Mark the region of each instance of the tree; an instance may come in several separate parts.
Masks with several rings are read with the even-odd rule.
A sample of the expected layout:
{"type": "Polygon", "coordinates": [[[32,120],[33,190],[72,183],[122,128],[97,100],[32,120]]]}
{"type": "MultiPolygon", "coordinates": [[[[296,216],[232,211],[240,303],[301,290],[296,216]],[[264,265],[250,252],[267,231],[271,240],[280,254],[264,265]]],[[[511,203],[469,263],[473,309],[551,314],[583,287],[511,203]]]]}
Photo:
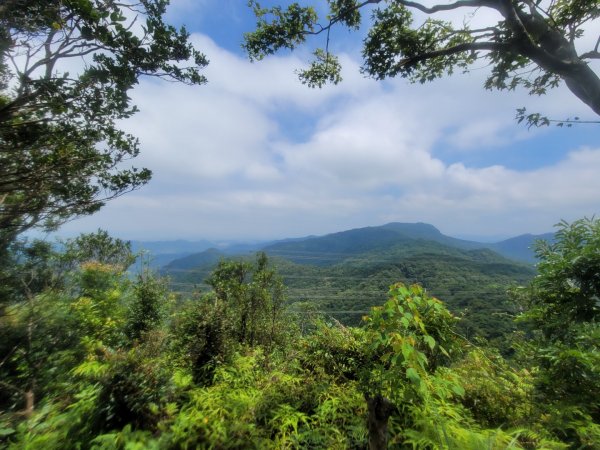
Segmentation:
{"type": "Polygon", "coordinates": [[[400,282],[390,287],[389,299],[383,306],[372,308],[370,315],[366,317],[371,366],[367,366],[362,375],[364,393],[368,408],[369,448],[375,450],[388,448],[387,436],[388,420],[394,414],[400,415],[398,421],[406,428],[414,427],[417,420],[412,416],[417,410],[431,408],[428,402],[439,399],[443,401],[457,394],[462,396],[463,390],[453,377],[446,379],[437,376],[436,370],[443,362],[447,362],[459,352],[460,344],[453,329],[457,320],[445,307],[442,302],[428,295],[422,287],[415,285],[407,287],[400,282]],[[410,406],[418,408],[410,411],[410,406]]]}
{"type": "Polygon", "coordinates": [[[168,299],[165,280],[161,279],[147,269],[144,272],[139,274],[137,281],[133,287],[134,293],[134,298],[129,308],[126,327],[126,333],[129,339],[133,342],[142,340],[148,332],[160,325],[161,321],[165,314],[165,307],[168,299]]]}
{"type": "MultiPolygon", "coordinates": [[[[0,260],[0,295],[2,310],[0,318],[0,374],[4,381],[0,383],[0,406],[10,409],[24,405],[24,414],[33,414],[35,402],[48,394],[68,390],[66,383],[73,365],[84,356],[88,347],[99,347],[103,345],[116,345],[123,341],[123,329],[128,318],[123,300],[131,289],[131,285],[124,276],[124,271],[133,262],[129,244],[111,237],[103,231],[82,235],[64,243],[64,252],[58,252],[52,244],[34,240],[30,245],[20,241],[12,243],[4,259],[0,260]]],[[[150,288],[138,283],[133,290],[135,306],[151,295],[150,288]]]]}
{"type": "Polygon", "coordinates": [[[527,288],[518,289],[515,294],[526,310],[519,319],[531,325],[534,332],[529,340],[534,346],[527,356],[535,361],[538,373],[535,382],[536,394],[547,422],[545,426],[579,448],[595,448],[591,444],[600,440],[600,400],[597,394],[597,387],[600,381],[600,219],[582,219],[569,224],[563,221],[559,224],[555,243],[540,241],[536,250],[540,262],[538,266],[539,274],[527,288]]]}
{"type": "Polygon", "coordinates": [[[281,278],[273,268],[269,267],[269,262],[265,253],[259,251],[255,265],[241,261],[221,261],[206,282],[212,287],[218,300],[224,303],[231,321],[233,332],[239,343],[250,345],[264,345],[270,348],[280,333],[284,302],[284,287],[281,278]]]}
{"type": "Polygon", "coordinates": [[[558,230],[555,235],[556,242],[538,241],[536,248],[536,254],[540,261],[537,267],[539,273],[528,288],[522,289],[521,293],[525,295],[527,311],[524,318],[535,326],[549,341],[570,339],[573,327],[587,323],[598,323],[600,319],[600,238],[600,219],[581,219],[570,224],[564,221],[558,224],[558,230]]]}
{"type": "Polygon", "coordinates": [[[96,233],[84,233],[75,238],[66,240],[63,244],[65,249],[61,257],[61,261],[64,266],[63,270],[73,270],[83,263],[94,262],[113,266],[123,272],[135,262],[136,258],[131,249],[131,242],[112,237],[104,230],[99,229],[96,233]]]}
{"type": "Polygon", "coordinates": [[[5,247],[21,232],[37,225],[51,229],[72,217],[94,213],[107,201],[146,183],[152,174],[148,169],[124,168],[122,164],[139,154],[139,140],[117,128],[117,122],[131,116],[137,111],[128,94],[142,76],[150,76],[191,84],[202,84],[206,80],[199,72],[209,61],[188,42],[189,34],[184,28],[178,30],[162,20],[169,0],[118,1],[110,0],[66,0],[59,2],[47,0],[5,0],[0,6],[0,245],[5,247]]]}
{"type": "MultiPolygon", "coordinates": [[[[451,3],[439,2],[431,6],[412,0],[328,0],[330,11],[322,25],[313,6],[301,6],[296,1],[285,9],[281,7],[263,8],[255,0],[251,2],[258,19],[256,30],[246,34],[244,46],[251,59],[260,59],[283,48],[293,49],[305,42],[309,35],[327,33],[326,48],[315,50],[315,60],[309,68],[300,72],[300,81],[311,86],[321,86],[326,82],[340,82],[340,66],[335,56],[329,52],[329,32],[334,25],[340,25],[356,31],[361,25],[361,12],[371,4],[383,4],[373,11],[373,20],[368,35],[364,41],[364,73],[377,79],[399,76],[423,83],[460,69],[466,71],[475,61],[485,61],[491,66],[491,73],[485,82],[486,89],[513,89],[522,85],[532,94],[544,94],[563,80],[574,95],[600,116],[600,78],[588,64],[590,60],[600,59],[600,37],[594,47],[581,52],[575,47],[585,30],[584,26],[594,23],[600,16],[600,0],[458,0],[451,3]],[[468,25],[468,14],[473,14],[479,9],[495,10],[503,19],[487,28],[473,28],[468,25]],[[466,11],[465,22],[460,25],[434,18],[436,13],[455,10],[466,11]],[[420,15],[425,15],[426,19],[415,21],[420,15]]],[[[531,123],[545,123],[538,113],[527,116],[523,108],[519,114],[531,123]]]]}

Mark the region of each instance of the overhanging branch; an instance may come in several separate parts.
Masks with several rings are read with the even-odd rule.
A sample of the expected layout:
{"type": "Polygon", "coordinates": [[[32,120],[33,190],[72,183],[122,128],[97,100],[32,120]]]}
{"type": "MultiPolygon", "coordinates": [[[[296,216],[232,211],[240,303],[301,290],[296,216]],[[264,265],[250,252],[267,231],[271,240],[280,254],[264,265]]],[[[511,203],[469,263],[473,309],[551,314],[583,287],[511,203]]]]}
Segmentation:
{"type": "Polygon", "coordinates": [[[481,7],[494,7],[496,3],[492,0],[462,0],[449,4],[440,4],[428,7],[420,3],[408,0],[397,0],[397,3],[401,4],[407,7],[414,8],[427,14],[432,14],[443,11],[449,11],[464,7],[478,8],[481,7]]]}
{"type": "Polygon", "coordinates": [[[512,45],[507,43],[487,42],[472,42],[470,43],[464,43],[442,49],[421,53],[417,55],[401,59],[398,65],[405,66],[411,66],[423,61],[440,57],[453,55],[459,53],[470,51],[509,51],[512,45]]]}

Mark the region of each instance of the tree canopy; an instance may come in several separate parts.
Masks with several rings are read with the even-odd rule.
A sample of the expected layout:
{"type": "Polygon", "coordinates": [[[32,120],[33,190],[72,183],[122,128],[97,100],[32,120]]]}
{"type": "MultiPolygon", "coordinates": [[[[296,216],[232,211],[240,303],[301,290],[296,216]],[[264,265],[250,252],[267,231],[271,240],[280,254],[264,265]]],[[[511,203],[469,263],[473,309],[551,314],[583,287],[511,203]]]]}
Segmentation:
{"type": "Polygon", "coordinates": [[[165,24],[163,17],[169,0],[124,1],[100,0],[31,1],[7,0],[0,5],[0,241],[4,246],[21,232],[34,226],[52,228],[70,218],[95,212],[108,200],[145,184],[152,174],[149,170],[122,165],[139,154],[139,142],[135,137],[119,129],[116,123],[137,112],[128,94],[142,76],[150,76],[191,84],[200,84],[206,81],[200,70],[208,63],[207,58],[190,45],[188,31],[165,24]]]}
{"type": "MultiPolygon", "coordinates": [[[[329,32],[333,26],[344,26],[351,30],[359,30],[363,11],[371,5],[379,5],[373,10],[369,33],[364,41],[362,72],[377,79],[399,76],[422,83],[441,77],[458,69],[466,72],[475,61],[487,62],[491,69],[484,88],[512,90],[521,85],[532,94],[543,94],[563,81],[574,95],[600,116],[600,79],[588,62],[600,59],[600,36],[590,48],[578,49],[587,27],[592,30],[600,14],[600,0],[460,0],[449,3],[439,1],[432,5],[410,0],[328,0],[329,14],[321,20],[314,6],[295,2],[286,7],[263,8],[256,0],[250,2],[258,19],[256,30],[246,34],[244,46],[251,59],[260,59],[283,48],[293,49],[305,43],[308,36],[324,33],[328,36],[323,41],[326,47],[315,50],[315,60],[308,69],[299,72],[301,81],[310,86],[321,86],[327,82],[340,82],[340,65],[336,57],[329,52],[329,32]],[[480,10],[496,11],[499,21],[478,29],[470,25],[470,16],[480,10]],[[456,11],[465,11],[465,21],[460,24],[438,19],[437,13],[456,11]]],[[[525,110],[521,110],[521,116],[534,123],[538,115],[525,116],[525,110]]]]}

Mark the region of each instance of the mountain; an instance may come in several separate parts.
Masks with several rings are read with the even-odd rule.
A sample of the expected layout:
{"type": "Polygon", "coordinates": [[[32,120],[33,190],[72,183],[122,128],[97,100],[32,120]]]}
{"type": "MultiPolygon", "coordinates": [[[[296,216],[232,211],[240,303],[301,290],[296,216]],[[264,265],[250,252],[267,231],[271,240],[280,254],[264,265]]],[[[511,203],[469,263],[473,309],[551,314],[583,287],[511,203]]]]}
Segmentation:
{"type": "Polygon", "coordinates": [[[188,254],[202,251],[215,246],[212,242],[205,240],[196,241],[178,240],[174,240],[170,241],[131,241],[132,249],[135,252],[144,250],[156,255],[159,254],[177,254],[186,253],[188,254]]]}
{"type": "MultiPolygon", "coordinates": [[[[513,255],[527,248],[533,238],[509,240],[496,244],[484,244],[445,236],[432,225],[421,223],[413,224],[391,223],[378,227],[367,227],[344,231],[323,236],[281,241],[265,245],[263,249],[271,258],[285,282],[288,300],[292,309],[310,308],[325,312],[346,324],[357,324],[370,307],[382,304],[385,300],[389,286],[395,282],[420,283],[433,295],[443,300],[454,313],[464,316],[460,327],[465,334],[496,338],[512,330],[513,325],[510,316],[514,311],[506,293],[510,286],[527,283],[536,273],[531,264],[520,263],[503,256],[488,246],[496,245],[498,250],[513,255]]],[[[212,249],[176,260],[164,267],[163,272],[171,277],[175,289],[182,292],[201,289],[207,292],[210,288],[203,283],[223,255],[220,251],[212,249]]],[[[250,260],[255,257],[246,255],[242,258],[250,260]]]]}
{"type": "Polygon", "coordinates": [[[444,235],[435,226],[424,223],[399,223],[395,222],[380,226],[360,228],[334,233],[319,237],[310,237],[297,240],[273,243],[262,248],[268,254],[285,258],[300,264],[304,263],[322,266],[326,266],[338,263],[353,255],[371,251],[383,250],[401,244],[414,247],[415,242],[434,242],[462,250],[489,249],[494,251],[505,257],[518,261],[529,263],[535,263],[535,257],[531,247],[536,239],[552,239],[553,234],[536,235],[525,235],[492,244],[459,239],[444,235]]]}
{"type": "Polygon", "coordinates": [[[294,262],[323,266],[334,264],[353,255],[368,251],[383,250],[404,240],[409,241],[394,230],[387,230],[380,227],[368,227],[335,233],[320,237],[314,237],[291,241],[284,241],[265,246],[262,250],[270,255],[288,259],[294,262]]]}
{"type": "Polygon", "coordinates": [[[535,242],[539,240],[554,241],[554,233],[548,233],[539,235],[526,234],[512,238],[493,244],[489,244],[489,248],[490,248],[507,257],[512,259],[531,263],[535,263],[537,259],[536,260],[534,249],[535,242]]]}
{"type": "Polygon", "coordinates": [[[422,223],[402,223],[394,222],[381,226],[381,228],[391,230],[411,239],[420,239],[434,241],[443,244],[463,249],[470,249],[481,248],[486,245],[478,242],[459,239],[443,235],[437,228],[430,224],[422,223]]]}
{"type": "Polygon", "coordinates": [[[234,255],[253,254],[272,241],[242,242],[233,241],[217,243],[205,240],[196,241],[178,240],[171,241],[131,241],[133,253],[143,252],[144,256],[143,259],[149,264],[151,268],[158,269],[162,268],[168,265],[173,261],[192,256],[190,262],[194,260],[193,255],[199,253],[209,250],[220,251],[222,256],[229,255],[234,255]]]}
{"type": "Polygon", "coordinates": [[[424,286],[430,294],[443,300],[454,313],[463,317],[460,327],[464,334],[471,336],[476,335],[493,339],[513,330],[511,315],[515,313],[506,291],[512,286],[525,284],[536,274],[532,267],[509,260],[488,249],[463,250],[430,241],[416,240],[409,246],[401,244],[383,251],[374,251],[356,255],[337,264],[324,267],[295,263],[277,258],[275,263],[286,284],[288,298],[293,308],[309,304],[347,324],[357,324],[370,307],[380,305],[385,301],[389,286],[395,282],[418,283],[424,286]]]}
{"type": "Polygon", "coordinates": [[[216,265],[219,261],[225,257],[225,254],[218,250],[213,248],[211,248],[202,252],[196,253],[177,259],[162,267],[161,272],[168,273],[179,271],[187,271],[208,265],[212,266],[216,265]]]}
{"type": "Polygon", "coordinates": [[[154,269],[158,269],[168,264],[172,261],[189,256],[195,253],[204,251],[209,248],[214,247],[214,244],[205,240],[196,241],[178,240],[170,241],[130,241],[134,253],[142,253],[142,260],[154,269]]]}

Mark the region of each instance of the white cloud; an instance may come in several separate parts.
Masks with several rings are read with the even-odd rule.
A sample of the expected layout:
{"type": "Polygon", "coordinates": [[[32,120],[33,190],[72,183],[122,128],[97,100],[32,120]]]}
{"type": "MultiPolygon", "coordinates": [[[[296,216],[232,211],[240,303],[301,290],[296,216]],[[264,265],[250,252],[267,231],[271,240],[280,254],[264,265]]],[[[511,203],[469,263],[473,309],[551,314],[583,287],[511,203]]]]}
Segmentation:
{"type": "Polygon", "coordinates": [[[546,231],[561,218],[571,219],[600,212],[596,194],[600,191],[600,149],[592,147],[579,149],[565,148],[565,157],[557,163],[526,171],[518,171],[492,163],[475,168],[462,163],[449,164],[432,154],[435,146],[446,145],[450,151],[482,151],[486,147],[503,148],[526,138],[535,147],[537,138],[550,131],[525,132],[512,121],[515,108],[526,104],[560,114],[569,114],[585,108],[565,88],[535,100],[518,93],[492,93],[481,90],[484,73],[450,77],[425,86],[408,84],[402,79],[382,83],[364,79],[358,74],[357,63],[343,54],[348,72],[343,85],[314,91],[300,85],[292,72],[302,64],[296,57],[274,57],[255,65],[221,48],[205,36],[195,35],[194,39],[212,61],[206,73],[210,81],[206,86],[194,87],[145,80],[134,92],[134,101],[142,111],[124,125],[142,140],[142,155],[136,165],[146,165],[155,171],[155,179],[148,187],[110,203],[100,214],[67,225],[65,232],[103,227],[126,238],[272,238],[324,233],[353,227],[378,224],[393,220],[431,222],[450,234],[510,234],[546,231]],[[303,138],[294,134],[295,122],[306,119],[317,124],[303,138]]]}
{"type": "Polygon", "coordinates": [[[277,130],[276,124],[266,116],[257,112],[255,107],[242,98],[236,97],[225,91],[198,87],[176,86],[165,84],[146,83],[135,93],[135,102],[140,106],[141,112],[125,124],[133,133],[141,137],[143,152],[140,162],[153,168],[158,172],[168,172],[172,174],[196,176],[210,179],[245,173],[248,167],[266,161],[268,157],[263,146],[268,136],[277,130]]]}

